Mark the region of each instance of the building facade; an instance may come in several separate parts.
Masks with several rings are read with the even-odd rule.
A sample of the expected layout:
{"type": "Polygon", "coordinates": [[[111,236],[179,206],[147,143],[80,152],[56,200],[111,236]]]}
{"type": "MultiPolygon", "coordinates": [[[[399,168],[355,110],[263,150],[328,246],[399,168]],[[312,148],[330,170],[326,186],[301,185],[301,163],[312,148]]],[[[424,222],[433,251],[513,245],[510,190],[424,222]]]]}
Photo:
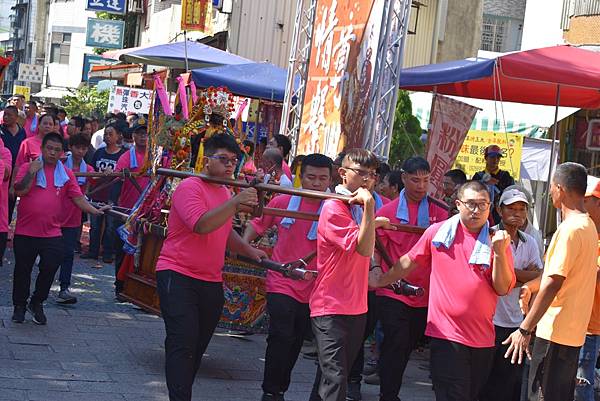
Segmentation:
{"type": "Polygon", "coordinates": [[[483,5],[483,21],[481,35],[481,50],[504,53],[521,49],[521,45],[527,0],[484,0],[483,5]]]}

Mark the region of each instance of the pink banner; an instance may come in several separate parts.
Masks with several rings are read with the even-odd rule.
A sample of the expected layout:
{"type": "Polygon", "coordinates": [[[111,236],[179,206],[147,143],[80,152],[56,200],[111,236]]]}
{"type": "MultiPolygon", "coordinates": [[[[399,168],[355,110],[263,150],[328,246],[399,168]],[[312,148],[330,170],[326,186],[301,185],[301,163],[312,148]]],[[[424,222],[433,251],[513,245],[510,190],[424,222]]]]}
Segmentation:
{"type": "Polygon", "coordinates": [[[176,78],[176,79],[178,83],[178,88],[179,100],[182,107],[182,112],[183,116],[186,120],[189,119],[188,101],[186,89],[186,85],[182,76],[180,76],[176,78]]]}
{"type": "Polygon", "coordinates": [[[169,98],[159,74],[155,74],[154,76],[155,90],[157,94],[164,112],[166,115],[171,116],[172,112],[169,101],[169,98]]]}
{"type": "Polygon", "coordinates": [[[478,108],[472,106],[445,96],[436,95],[432,101],[434,102],[434,108],[431,121],[431,129],[429,133],[428,140],[427,159],[431,167],[430,188],[430,194],[437,198],[442,198],[442,182],[444,174],[451,169],[474,118],[478,108]]]}

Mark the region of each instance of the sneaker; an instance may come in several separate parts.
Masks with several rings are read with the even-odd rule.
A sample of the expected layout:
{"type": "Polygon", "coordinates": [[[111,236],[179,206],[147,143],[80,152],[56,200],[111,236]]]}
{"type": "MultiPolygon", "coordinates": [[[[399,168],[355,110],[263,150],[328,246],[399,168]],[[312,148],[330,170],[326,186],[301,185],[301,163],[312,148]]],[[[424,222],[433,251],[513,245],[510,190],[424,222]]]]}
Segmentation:
{"type": "Polygon", "coordinates": [[[366,384],[375,385],[379,385],[380,383],[380,378],[377,372],[376,372],[372,374],[364,377],[363,380],[366,384]]]}
{"type": "Polygon", "coordinates": [[[44,325],[47,323],[47,319],[44,313],[42,304],[40,303],[34,303],[30,302],[27,306],[27,310],[32,314],[34,323],[40,325],[44,325]]]}
{"type": "Polygon", "coordinates": [[[68,289],[66,290],[61,290],[58,295],[56,301],[56,302],[60,304],[74,304],[77,302],[77,298],[69,293],[68,289]]]}
{"type": "Polygon", "coordinates": [[[261,400],[262,401],[285,401],[283,393],[276,394],[270,393],[263,393],[261,400]]]}
{"type": "Polygon", "coordinates": [[[361,390],[361,386],[360,382],[349,382],[347,388],[346,401],[361,401],[362,399],[361,390]]]}
{"type": "Polygon", "coordinates": [[[12,317],[12,321],[16,323],[23,323],[25,319],[25,313],[26,309],[25,306],[21,305],[15,305],[14,307],[14,311],[12,317]]]}

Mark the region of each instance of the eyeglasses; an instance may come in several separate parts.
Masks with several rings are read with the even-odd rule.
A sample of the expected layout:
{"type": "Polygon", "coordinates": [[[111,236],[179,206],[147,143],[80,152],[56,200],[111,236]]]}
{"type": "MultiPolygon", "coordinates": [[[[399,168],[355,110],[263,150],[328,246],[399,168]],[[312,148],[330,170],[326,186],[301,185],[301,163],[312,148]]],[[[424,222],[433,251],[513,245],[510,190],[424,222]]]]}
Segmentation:
{"type": "Polygon", "coordinates": [[[220,162],[225,166],[230,165],[230,164],[233,166],[237,165],[238,161],[238,158],[231,158],[231,159],[225,156],[219,155],[216,155],[212,156],[208,156],[209,159],[217,160],[220,162]]]}
{"type": "Polygon", "coordinates": [[[473,212],[477,210],[483,211],[488,209],[490,206],[490,202],[485,201],[481,202],[469,201],[464,202],[466,201],[459,200],[467,209],[473,212]]]}
{"type": "Polygon", "coordinates": [[[358,175],[364,180],[370,179],[374,179],[377,177],[377,173],[372,171],[363,170],[350,167],[343,167],[345,168],[353,171],[358,175]]]}

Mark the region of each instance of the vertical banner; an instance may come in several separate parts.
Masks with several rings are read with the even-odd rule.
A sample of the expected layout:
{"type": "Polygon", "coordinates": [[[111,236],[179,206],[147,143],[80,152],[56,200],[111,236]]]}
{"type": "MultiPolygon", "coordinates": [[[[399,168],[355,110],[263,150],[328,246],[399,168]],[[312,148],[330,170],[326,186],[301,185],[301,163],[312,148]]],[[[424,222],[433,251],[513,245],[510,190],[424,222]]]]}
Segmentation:
{"type": "Polygon", "coordinates": [[[181,30],[193,31],[210,32],[212,29],[212,0],[182,0],[181,30]]]}
{"type": "Polygon", "coordinates": [[[474,118],[478,108],[472,106],[462,102],[443,96],[438,95],[433,98],[434,105],[431,123],[431,131],[428,137],[427,159],[431,167],[430,186],[430,194],[438,198],[442,198],[442,182],[444,174],[451,169],[474,118]]]}
{"type": "Polygon", "coordinates": [[[377,55],[377,48],[383,11],[383,0],[318,0],[313,35],[313,39],[298,147],[298,154],[307,154],[317,152],[333,157],[344,148],[361,147],[363,142],[363,128],[369,106],[373,69],[377,55]]]}

